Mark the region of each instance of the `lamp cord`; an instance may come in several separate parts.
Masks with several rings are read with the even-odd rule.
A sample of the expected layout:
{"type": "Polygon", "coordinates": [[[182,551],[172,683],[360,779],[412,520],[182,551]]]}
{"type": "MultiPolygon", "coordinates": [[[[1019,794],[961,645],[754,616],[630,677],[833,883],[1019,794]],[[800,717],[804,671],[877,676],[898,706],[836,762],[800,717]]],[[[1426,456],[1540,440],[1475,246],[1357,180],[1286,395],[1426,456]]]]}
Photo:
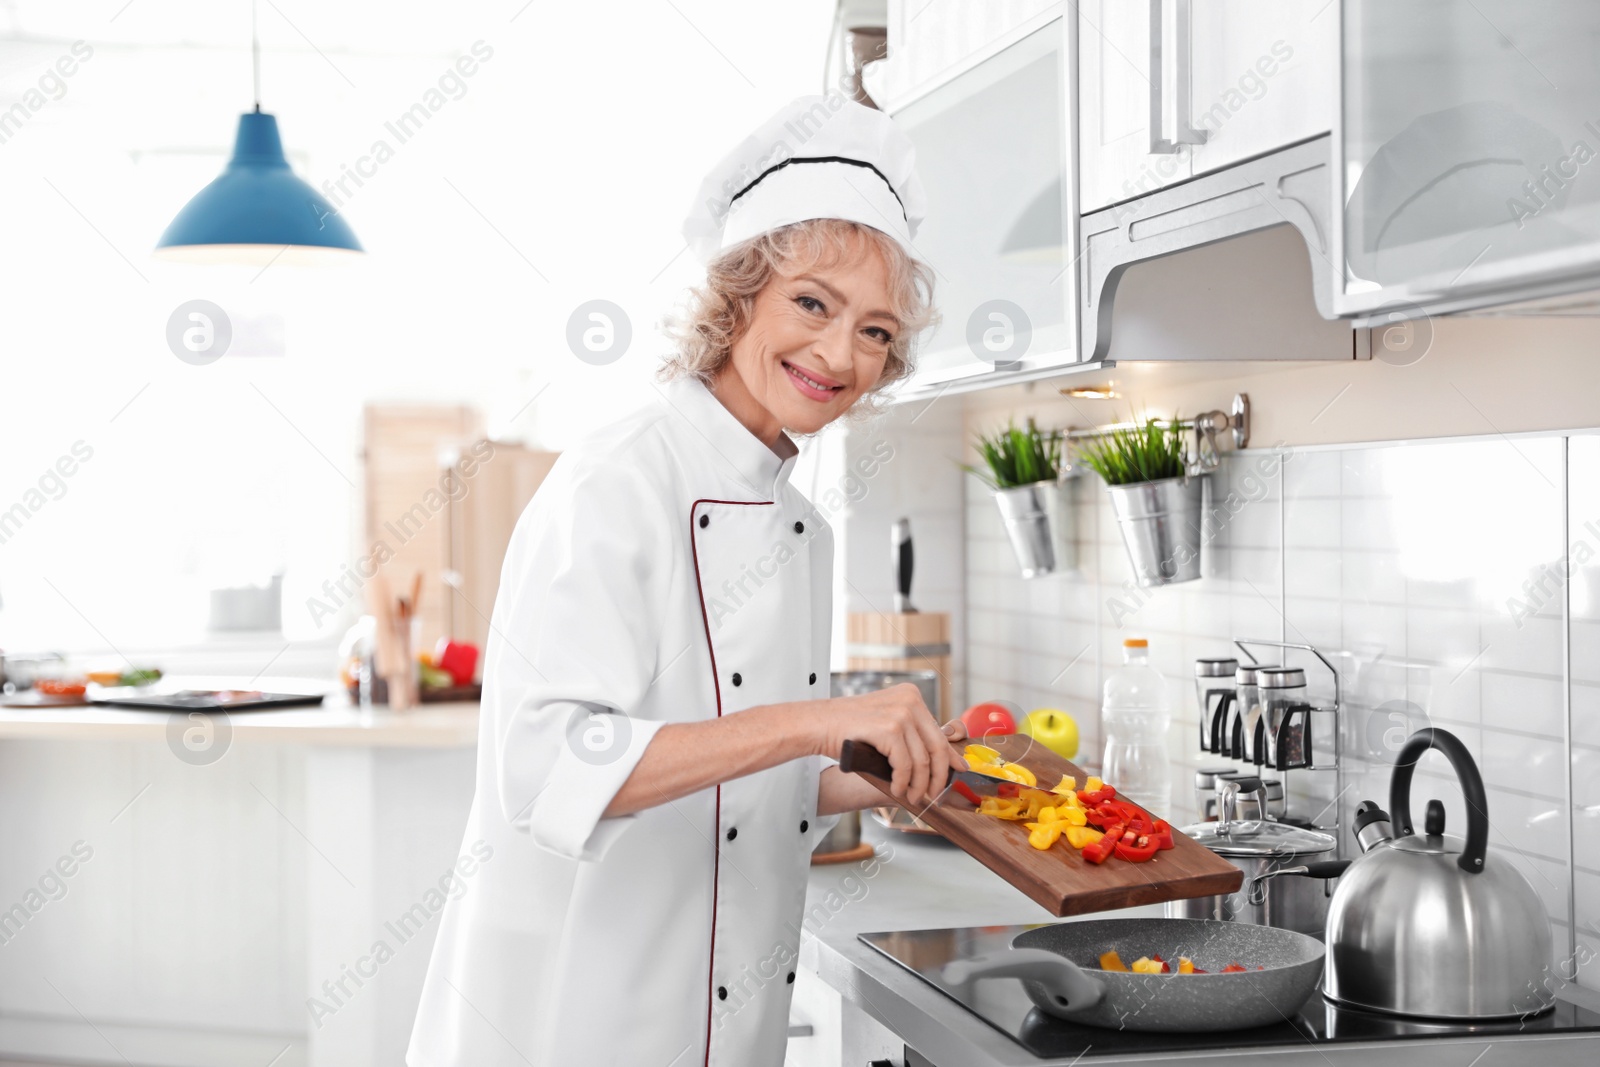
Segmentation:
{"type": "Polygon", "coordinates": [[[253,89],[255,105],[254,109],[256,113],[261,113],[260,62],[260,49],[258,27],[258,0],[251,0],[253,89]]]}

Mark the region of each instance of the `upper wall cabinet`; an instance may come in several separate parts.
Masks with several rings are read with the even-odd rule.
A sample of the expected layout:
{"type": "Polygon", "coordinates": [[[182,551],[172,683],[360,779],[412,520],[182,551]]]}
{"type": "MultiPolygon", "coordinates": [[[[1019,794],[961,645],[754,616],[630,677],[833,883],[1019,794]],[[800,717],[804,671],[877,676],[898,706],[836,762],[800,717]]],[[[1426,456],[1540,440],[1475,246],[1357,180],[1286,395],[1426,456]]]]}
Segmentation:
{"type": "Polygon", "coordinates": [[[1083,212],[1091,212],[1328,132],[1333,115],[1338,5],[1327,0],[1156,0],[1082,0],[1078,6],[1080,199],[1083,212]]]}
{"type": "Polygon", "coordinates": [[[1070,77],[1071,22],[1060,16],[893,113],[915,145],[918,171],[927,194],[927,216],[916,237],[916,251],[936,271],[935,296],[942,322],[922,341],[916,377],[901,395],[1018,380],[1021,375],[1037,376],[1077,360],[1076,321],[1078,214],[1073,200],[1070,77]]]}
{"type": "Polygon", "coordinates": [[[888,0],[888,58],[869,65],[863,73],[865,87],[878,106],[890,114],[1001,50],[1060,14],[1061,0],[888,0]]]}
{"type": "Polygon", "coordinates": [[[1595,313],[1600,277],[1600,37],[1600,4],[1590,0],[1472,0],[1343,0],[1341,113],[1335,131],[1335,260],[1344,265],[1333,294],[1336,313],[1371,322],[1394,316],[1489,307],[1595,313]]]}

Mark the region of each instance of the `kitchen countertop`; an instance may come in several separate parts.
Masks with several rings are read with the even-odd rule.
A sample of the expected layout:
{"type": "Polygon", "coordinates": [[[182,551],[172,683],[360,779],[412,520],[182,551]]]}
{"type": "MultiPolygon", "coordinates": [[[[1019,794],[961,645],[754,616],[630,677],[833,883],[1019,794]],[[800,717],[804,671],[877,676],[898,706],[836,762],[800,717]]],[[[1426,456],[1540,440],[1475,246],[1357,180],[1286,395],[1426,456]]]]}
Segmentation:
{"type": "MultiPolygon", "coordinates": [[[[227,716],[234,741],[330,746],[422,748],[471,748],[477,742],[478,706],[476,702],[429,704],[400,712],[379,705],[365,710],[353,705],[344,691],[323,680],[271,678],[250,683],[271,692],[326,693],[323,705],[232,713],[227,716]]],[[[30,708],[0,707],[0,740],[30,739],[135,741],[166,738],[174,714],[159,710],[92,705],[30,708]]],[[[184,687],[203,688],[239,687],[239,679],[185,678],[173,680],[184,687]]]]}
{"type": "MultiPolygon", "coordinates": [[[[895,1033],[939,1067],[1069,1067],[1075,1060],[1040,1060],[935,989],[857,939],[861,932],[1061,922],[962,852],[942,841],[890,832],[863,815],[863,838],[879,846],[878,860],[811,868],[800,962],[852,1004],[895,1033]]],[[[1600,1061],[1600,1035],[1491,1036],[1307,1045],[1291,1049],[1239,1049],[1176,1054],[1091,1057],[1092,1064],[1146,1063],[1151,1060],[1216,1061],[1249,1058],[1253,1064],[1288,1063],[1324,1067],[1467,1067],[1492,1046],[1521,1045],[1521,1049],[1500,1048],[1507,1062],[1590,1065],[1600,1061]],[[1539,1043],[1537,1055],[1527,1046],[1539,1043]]],[[[1093,915],[1097,918],[1162,915],[1161,905],[1093,915]]],[[[1600,996],[1574,989],[1571,998],[1592,1008],[1600,996]]]]}

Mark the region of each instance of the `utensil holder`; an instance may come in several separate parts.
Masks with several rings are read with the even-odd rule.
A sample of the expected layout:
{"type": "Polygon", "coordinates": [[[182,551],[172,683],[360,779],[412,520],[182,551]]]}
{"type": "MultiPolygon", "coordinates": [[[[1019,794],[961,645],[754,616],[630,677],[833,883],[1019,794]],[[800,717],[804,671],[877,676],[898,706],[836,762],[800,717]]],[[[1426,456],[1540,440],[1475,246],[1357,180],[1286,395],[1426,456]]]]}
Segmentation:
{"type": "Polygon", "coordinates": [[[386,685],[388,706],[393,710],[407,710],[420,704],[420,689],[417,664],[414,652],[420,632],[420,620],[394,617],[391,626],[393,636],[390,648],[392,653],[380,667],[386,685]]]}
{"type": "Polygon", "coordinates": [[[1201,578],[1202,518],[1205,474],[1187,477],[1108,486],[1113,509],[1130,562],[1141,587],[1157,587],[1201,578]]]}
{"type": "Polygon", "coordinates": [[[1076,563],[1071,521],[1072,513],[1067,485],[1059,482],[1040,482],[1032,484],[995,490],[995,499],[1023,577],[1028,579],[1072,570],[1076,563]]]}

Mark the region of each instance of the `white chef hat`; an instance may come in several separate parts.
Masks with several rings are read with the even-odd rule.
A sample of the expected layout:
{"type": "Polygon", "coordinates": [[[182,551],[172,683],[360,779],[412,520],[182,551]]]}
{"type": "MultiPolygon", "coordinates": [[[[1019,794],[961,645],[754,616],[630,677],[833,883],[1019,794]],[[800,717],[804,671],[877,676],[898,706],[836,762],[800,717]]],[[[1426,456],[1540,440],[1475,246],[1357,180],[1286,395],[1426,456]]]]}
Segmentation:
{"type": "Polygon", "coordinates": [[[917,255],[911,245],[925,212],[925,195],[914,168],[914,148],[908,136],[884,113],[834,94],[800,96],[770,117],[723,158],[704,179],[683,228],[684,237],[701,262],[710,262],[722,251],[769,230],[815,218],[840,218],[870,226],[895,237],[910,256],[917,255]]]}

